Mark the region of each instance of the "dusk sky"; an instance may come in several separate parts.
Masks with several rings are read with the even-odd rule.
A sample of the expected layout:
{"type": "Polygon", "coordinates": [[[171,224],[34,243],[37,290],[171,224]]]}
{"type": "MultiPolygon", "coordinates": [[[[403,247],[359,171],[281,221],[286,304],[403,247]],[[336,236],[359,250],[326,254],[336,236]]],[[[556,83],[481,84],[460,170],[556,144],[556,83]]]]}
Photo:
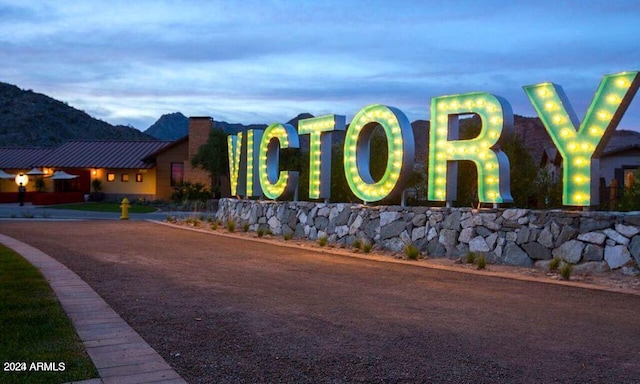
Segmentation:
{"type": "MultiPolygon", "coordinates": [[[[429,104],[431,97],[477,91],[489,92],[507,98],[517,115],[536,116],[521,87],[526,85],[549,81],[562,85],[581,120],[603,75],[640,69],[640,0],[572,1],[348,1],[286,1],[8,1],[0,0],[0,81],[54,97],[109,123],[131,125],[143,131],[163,114],[179,111],[188,116],[211,116],[216,120],[245,124],[284,122],[305,111],[316,115],[332,113],[346,115],[348,122],[361,107],[376,103],[397,107],[412,120],[429,119],[429,104]]],[[[618,129],[640,130],[640,96],[636,96],[618,129]]]]}

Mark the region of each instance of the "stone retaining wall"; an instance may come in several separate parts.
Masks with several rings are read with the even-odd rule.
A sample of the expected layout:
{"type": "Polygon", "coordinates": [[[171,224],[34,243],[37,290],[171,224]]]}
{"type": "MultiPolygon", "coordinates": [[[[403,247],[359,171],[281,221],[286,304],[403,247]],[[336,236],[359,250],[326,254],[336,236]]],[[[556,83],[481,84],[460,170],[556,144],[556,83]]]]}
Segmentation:
{"type": "Polygon", "coordinates": [[[596,271],[623,268],[630,273],[637,273],[640,262],[640,213],[551,211],[539,211],[524,209],[488,209],[376,206],[342,203],[328,204],[308,202],[286,202],[221,199],[216,218],[224,222],[232,218],[239,227],[248,222],[250,231],[268,228],[275,235],[293,233],[294,238],[318,239],[325,236],[329,242],[349,245],[357,239],[368,242],[376,247],[396,252],[402,250],[407,244],[413,244],[430,257],[462,257],[471,251],[484,254],[487,262],[522,266],[543,265],[556,256],[578,268],[596,271]]]}

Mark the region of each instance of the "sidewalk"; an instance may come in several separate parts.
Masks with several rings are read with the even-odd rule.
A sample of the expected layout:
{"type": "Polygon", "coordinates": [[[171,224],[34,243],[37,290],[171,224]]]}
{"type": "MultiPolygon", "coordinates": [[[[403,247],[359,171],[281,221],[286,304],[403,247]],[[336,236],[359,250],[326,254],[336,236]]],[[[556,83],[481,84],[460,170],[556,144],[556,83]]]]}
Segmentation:
{"type": "Polygon", "coordinates": [[[78,382],[84,384],[128,384],[141,383],[186,384],[185,380],[180,377],[155,350],[148,345],[93,289],[76,274],[59,262],[37,249],[10,237],[0,234],[0,242],[18,253],[40,270],[57,296],[62,306],[72,323],[99,373],[100,378],[78,382]]]}

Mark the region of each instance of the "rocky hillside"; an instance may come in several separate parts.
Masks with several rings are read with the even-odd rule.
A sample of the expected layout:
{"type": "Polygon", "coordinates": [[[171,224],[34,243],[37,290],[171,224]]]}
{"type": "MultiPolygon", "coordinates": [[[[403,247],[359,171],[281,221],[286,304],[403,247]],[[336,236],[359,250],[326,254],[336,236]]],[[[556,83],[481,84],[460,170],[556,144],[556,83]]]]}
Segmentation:
{"type": "Polygon", "coordinates": [[[153,124],[143,132],[160,140],[176,140],[187,135],[189,122],[188,118],[180,112],[174,112],[176,113],[164,114],[153,124]]]}
{"type": "MultiPolygon", "coordinates": [[[[175,140],[186,136],[188,132],[189,119],[180,112],[176,112],[168,114],[162,115],[156,122],[143,132],[160,140],[175,140]]],[[[233,134],[250,129],[263,129],[268,125],[260,124],[253,124],[247,125],[236,123],[229,123],[222,121],[214,121],[214,127],[221,129],[228,134],[233,134]]]]}
{"type": "Polygon", "coordinates": [[[122,126],[113,126],[103,121],[95,119],[84,112],[76,109],[64,103],[42,94],[36,93],[30,90],[23,90],[13,85],[0,82],[0,146],[55,146],[70,140],[91,140],[95,139],[114,140],[155,140],[155,138],[147,135],[132,127],[122,126]]]}

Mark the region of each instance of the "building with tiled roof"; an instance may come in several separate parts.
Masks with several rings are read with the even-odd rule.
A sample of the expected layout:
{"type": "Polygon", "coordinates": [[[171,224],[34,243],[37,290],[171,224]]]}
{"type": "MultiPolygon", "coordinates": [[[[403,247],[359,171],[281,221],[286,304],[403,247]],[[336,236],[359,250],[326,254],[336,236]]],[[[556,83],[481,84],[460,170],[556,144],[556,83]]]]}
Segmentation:
{"type": "Polygon", "coordinates": [[[153,168],[154,164],[144,160],[149,154],[154,153],[173,142],[167,141],[103,141],[70,141],[56,148],[44,158],[40,166],[49,167],[72,168],[99,168],[122,169],[148,169],[153,168]]]}
{"type": "Polygon", "coordinates": [[[41,163],[41,160],[51,153],[55,148],[11,147],[0,147],[0,169],[27,169],[37,166],[41,163]]]}
{"type": "MultiPolygon", "coordinates": [[[[208,174],[202,170],[192,168],[189,160],[201,145],[207,142],[209,132],[213,126],[212,118],[191,118],[189,135],[176,141],[112,141],[106,140],[70,141],[54,148],[22,148],[0,147],[0,169],[10,174],[26,173],[35,168],[43,171],[45,176],[32,176],[27,186],[28,193],[32,198],[37,190],[35,179],[41,178],[44,182],[42,190],[51,194],[73,192],[78,200],[93,192],[91,183],[98,179],[101,185],[101,191],[107,199],[116,200],[126,197],[130,199],[165,200],[170,199],[174,186],[185,180],[211,183],[207,180],[208,174]],[[61,170],[76,177],[66,180],[54,180],[50,177],[54,172],[61,170]]],[[[17,198],[17,187],[13,179],[0,179],[0,202],[7,202],[17,198]]]]}

